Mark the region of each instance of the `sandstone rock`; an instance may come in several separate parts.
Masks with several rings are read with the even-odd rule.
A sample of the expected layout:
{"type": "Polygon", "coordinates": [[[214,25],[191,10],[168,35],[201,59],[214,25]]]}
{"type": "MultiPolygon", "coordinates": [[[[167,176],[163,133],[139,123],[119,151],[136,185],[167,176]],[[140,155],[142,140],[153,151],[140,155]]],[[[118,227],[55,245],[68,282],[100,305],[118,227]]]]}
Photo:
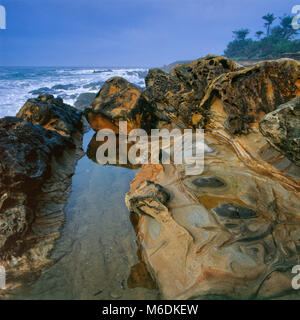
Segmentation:
{"type": "Polygon", "coordinates": [[[155,113],[154,115],[155,108],[152,103],[147,101],[141,91],[124,79],[116,77],[105,82],[105,83],[94,100],[85,111],[86,118],[94,130],[97,131],[101,129],[109,128],[118,133],[118,124],[120,120],[128,122],[128,129],[129,131],[134,128],[142,128],[148,131],[155,126],[156,118],[155,113]]]}
{"type": "Polygon", "coordinates": [[[127,281],[127,284],[128,288],[135,288],[142,287],[151,290],[157,289],[156,284],[153,280],[147,269],[146,264],[142,261],[138,261],[140,262],[133,266],[132,265],[130,275],[127,281]]]}
{"type": "Polygon", "coordinates": [[[188,127],[193,124],[192,116],[196,110],[196,106],[203,98],[208,87],[216,77],[224,73],[241,69],[242,67],[236,64],[232,61],[222,56],[217,56],[209,55],[204,58],[201,58],[190,63],[175,66],[168,74],[159,69],[150,69],[146,78],[146,87],[145,94],[150,101],[155,101],[158,106],[158,113],[164,113],[169,117],[172,122],[178,122],[188,127]],[[171,114],[167,112],[166,107],[170,107],[174,108],[175,114],[171,114]]]}
{"type": "Polygon", "coordinates": [[[131,184],[130,192],[125,196],[128,209],[140,216],[135,228],[142,250],[143,259],[155,279],[164,299],[209,299],[218,297],[224,299],[267,299],[281,297],[294,293],[291,283],[292,276],[291,269],[296,264],[300,250],[299,213],[300,170],[269,145],[258,130],[246,136],[236,137],[217,132],[207,132],[206,137],[206,144],[215,151],[205,154],[205,171],[199,176],[186,176],[184,165],[144,165],[131,184]]]}
{"type": "Polygon", "coordinates": [[[169,217],[163,217],[163,212],[166,207],[166,205],[170,198],[168,191],[161,186],[150,181],[146,181],[142,183],[136,191],[135,197],[130,197],[127,194],[126,199],[127,207],[130,208],[130,211],[143,215],[149,215],[155,218],[157,214],[159,219],[166,219],[169,217]],[[149,210],[148,204],[154,210],[149,210]]]}
{"type": "Polygon", "coordinates": [[[200,114],[205,116],[207,124],[210,124],[214,117],[214,111],[210,109],[213,102],[216,98],[220,98],[222,102],[226,116],[224,127],[230,132],[234,134],[247,133],[250,127],[251,123],[257,123],[265,114],[274,110],[280,105],[292,99],[296,96],[300,95],[300,63],[294,60],[288,59],[282,59],[280,60],[268,61],[260,63],[252,67],[243,70],[231,72],[222,75],[213,81],[208,90],[200,105],[200,114]]]}
{"type": "Polygon", "coordinates": [[[19,111],[17,117],[35,124],[38,124],[49,130],[53,130],[64,136],[71,135],[82,129],[81,117],[81,113],[76,109],[68,105],[64,104],[62,98],[56,98],[52,95],[41,95],[35,99],[29,99],[19,111]]]}
{"type": "Polygon", "coordinates": [[[260,128],[261,132],[266,138],[269,143],[274,147],[285,154],[287,157],[289,159],[297,165],[300,166],[300,97],[298,97],[282,105],[274,111],[267,114],[260,122],[260,128]]]}
{"type": "Polygon", "coordinates": [[[198,59],[190,63],[186,64],[182,64],[177,66],[169,72],[178,78],[184,84],[186,88],[191,88],[195,93],[200,95],[198,99],[202,99],[208,87],[214,79],[222,74],[239,70],[244,68],[231,60],[225,57],[221,56],[211,55],[207,55],[206,57],[198,59]]]}

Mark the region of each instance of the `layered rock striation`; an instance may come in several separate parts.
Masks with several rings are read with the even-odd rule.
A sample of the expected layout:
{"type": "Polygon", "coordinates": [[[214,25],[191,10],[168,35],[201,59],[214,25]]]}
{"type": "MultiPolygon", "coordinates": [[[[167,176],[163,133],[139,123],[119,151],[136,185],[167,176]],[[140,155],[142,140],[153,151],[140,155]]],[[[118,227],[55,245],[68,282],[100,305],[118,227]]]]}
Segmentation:
{"type": "Polygon", "coordinates": [[[64,104],[62,100],[48,95],[43,95],[35,99],[28,100],[15,117],[7,117],[0,119],[0,237],[0,264],[6,268],[7,278],[7,290],[1,290],[1,296],[6,297],[10,292],[23,284],[25,278],[29,283],[38,276],[41,268],[51,262],[48,257],[50,252],[54,245],[54,241],[59,235],[59,229],[64,219],[64,206],[69,195],[71,182],[77,160],[82,156],[82,128],[81,113],[69,106],[64,104]]]}
{"type": "MultiPolygon", "coordinates": [[[[146,79],[146,88],[141,94],[151,106],[157,121],[152,123],[152,128],[205,128],[205,155],[204,170],[196,175],[186,175],[186,165],[172,164],[145,164],[132,183],[126,198],[127,208],[139,217],[135,227],[144,261],[156,280],[163,296],[168,299],[195,299],[218,298],[266,299],[286,296],[300,298],[291,286],[292,267],[298,263],[300,251],[300,208],[299,127],[300,63],[291,59],[284,59],[262,62],[246,68],[223,57],[209,56],[192,62],[175,66],[169,73],[159,69],[150,69],[146,79]]],[[[111,112],[117,112],[128,105],[134,105],[136,98],[122,100],[121,91],[115,87],[119,97],[118,104],[110,103],[112,91],[100,91],[101,100],[109,103],[104,107],[111,112]]],[[[96,99],[88,109],[87,118],[96,131],[108,123],[95,124],[88,115],[96,109],[96,99]]],[[[142,123],[132,122],[134,128],[138,124],[143,128],[142,123]]],[[[130,118],[124,113],[124,120],[130,118]]]]}

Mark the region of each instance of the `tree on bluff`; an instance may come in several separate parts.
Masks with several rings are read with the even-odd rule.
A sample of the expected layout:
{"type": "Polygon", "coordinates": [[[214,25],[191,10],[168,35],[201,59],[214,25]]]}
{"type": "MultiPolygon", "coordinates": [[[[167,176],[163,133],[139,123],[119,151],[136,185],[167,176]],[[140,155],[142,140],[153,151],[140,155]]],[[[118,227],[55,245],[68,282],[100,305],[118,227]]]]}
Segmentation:
{"type": "Polygon", "coordinates": [[[248,29],[242,29],[234,31],[233,32],[234,36],[235,34],[236,40],[241,41],[245,40],[246,36],[250,33],[250,30],[248,29]]]}
{"type": "Polygon", "coordinates": [[[269,13],[262,17],[262,19],[264,19],[266,21],[264,25],[266,27],[267,31],[267,36],[271,35],[270,34],[270,30],[271,26],[276,19],[276,16],[275,18],[274,14],[269,13]]]}
{"type": "Polygon", "coordinates": [[[283,53],[294,53],[300,51],[300,40],[294,38],[298,35],[298,30],[293,29],[292,24],[293,17],[291,16],[285,15],[279,18],[280,23],[272,28],[272,25],[276,18],[273,13],[269,13],[261,18],[265,21],[264,25],[266,29],[265,37],[263,37],[264,33],[263,31],[257,31],[255,34],[256,40],[246,37],[250,34],[250,29],[240,29],[233,31],[234,40],[228,43],[226,50],[224,52],[227,57],[238,59],[246,59],[277,58],[281,57],[283,53]]]}

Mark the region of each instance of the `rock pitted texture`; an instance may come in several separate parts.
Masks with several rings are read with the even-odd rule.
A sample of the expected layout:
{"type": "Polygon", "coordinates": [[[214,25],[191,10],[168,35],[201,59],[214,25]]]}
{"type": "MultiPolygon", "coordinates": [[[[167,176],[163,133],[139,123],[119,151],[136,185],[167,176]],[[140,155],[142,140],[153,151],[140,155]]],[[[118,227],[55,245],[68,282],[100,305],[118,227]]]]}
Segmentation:
{"type": "Polygon", "coordinates": [[[287,102],[300,94],[300,63],[294,60],[288,59],[282,59],[280,60],[268,61],[260,63],[252,67],[237,71],[224,74],[219,77],[212,83],[200,105],[200,114],[207,115],[207,121],[209,122],[213,116],[210,112],[206,113],[210,108],[215,98],[220,98],[224,107],[227,118],[225,121],[224,126],[228,131],[234,134],[247,133],[251,124],[260,120],[262,116],[274,110],[283,103],[287,102]]]}
{"type": "Polygon", "coordinates": [[[260,122],[260,129],[262,133],[266,138],[270,144],[280,151],[284,153],[287,157],[289,159],[297,165],[300,166],[300,97],[298,97],[282,105],[279,108],[272,112],[267,114],[260,122]]]}
{"type": "Polygon", "coordinates": [[[89,107],[85,110],[86,118],[95,131],[108,128],[114,130],[117,134],[119,131],[119,121],[128,121],[128,129],[138,128],[142,128],[149,131],[155,124],[156,120],[156,117],[154,113],[155,109],[152,103],[148,102],[140,90],[123,78],[115,77],[105,82],[105,83],[89,107]]]}
{"type": "Polygon", "coordinates": [[[41,95],[37,98],[33,99],[29,99],[19,111],[17,117],[21,118],[26,121],[32,122],[32,123],[40,125],[47,129],[55,131],[62,135],[71,135],[82,129],[81,114],[78,110],[66,104],[64,104],[62,98],[56,98],[52,95],[41,95]]]}
{"type": "Polygon", "coordinates": [[[158,106],[158,118],[161,113],[165,114],[163,118],[170,118],[171,121],[179,122],[185,126],[189,126],[193,124],[192,117],[196,110],[196,106],[200,103],[206,92],[209,86],[214,79],[222,74],[232,71],[236,71],[243,68],[227,58],[218,56],[209,55],[204,58],[201,58],[190,63],[175,66],[168,74],[159,69],[150,69],[146,78],[146,88],[145,93],[150,101],[155,101],[158,106]]]}
{"type": "Polygon", "coordinates": [[[88,121],[94,130],[109,128],[118,133],[118,120],[127,120],[129,124],[129,129],[138,128],[142,128],[148,130],[157,127],[181,127],[192,126],[195,122],[197,125],[201,118],[198,114],[195,121],[193,116],[206,91],[213,80],[222,74],[227,72],[240,70],[243,67],[226,58],[219,56],[209,55],[205,57],[186,64],[181,64],[174,67],[169,74],[160,69],[150,69],[145,80],[146,84],[146,89],[142,92],[122,78],[112,78],[105,83],[90,106],[86,111],[86,116],[88,121]]]}

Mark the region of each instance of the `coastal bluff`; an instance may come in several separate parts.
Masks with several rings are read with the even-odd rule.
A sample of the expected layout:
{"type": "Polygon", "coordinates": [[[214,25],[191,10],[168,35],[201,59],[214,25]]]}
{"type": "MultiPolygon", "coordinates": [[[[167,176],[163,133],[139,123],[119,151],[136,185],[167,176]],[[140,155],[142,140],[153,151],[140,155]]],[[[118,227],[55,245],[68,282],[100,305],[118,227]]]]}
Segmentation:
{"type": "Polygon", "coordinates": [[[250,67],[244,67],[224,57],[210,55],[192,62],[176,66],[168,73],[158,69],[149,70],[146,80],[146,87],[143,91],[128,84],[120,88],[112,84],[122,81],[115,78],[108,81],[84,113],[94,130],[104,129],[106,125],[118,133],[118,120],[127,120],[131,128],[142,128],[149,130],[140,119],[151,119],[153,128],[201,128],[205,130],[205,143],[207,147],[204,170],[200,175],[186,176],[185,165],[165,164],[144,164],[131,184],[125,200],[129,211],[136,216],[135,228],[144,260],[165,299],[273,299],[284,297],[299,299],[299,295],[291,286],[293,266],[299,264],[300,242],[300,185],[299,148],[300,130],[299,121],[300,63],[291,59],[282,59],[262,62],[250,67]],[[140,97],[144,103],[138,104],[140,97]]]}

